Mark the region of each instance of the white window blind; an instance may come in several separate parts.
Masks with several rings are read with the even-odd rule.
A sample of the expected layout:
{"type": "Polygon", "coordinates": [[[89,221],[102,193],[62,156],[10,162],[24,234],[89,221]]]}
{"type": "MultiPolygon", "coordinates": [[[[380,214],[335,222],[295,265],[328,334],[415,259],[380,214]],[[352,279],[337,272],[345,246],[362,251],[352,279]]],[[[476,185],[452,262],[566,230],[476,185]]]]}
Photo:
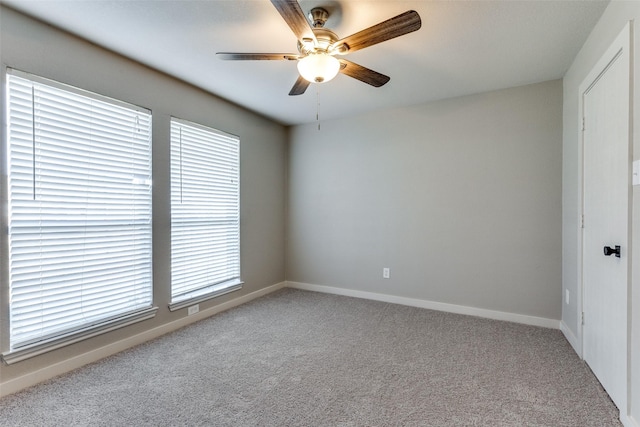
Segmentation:
{"type": "Polygon", "coordinates": [[[78,334],[89,334],[99,328],[113,328],[114,323],[152,317],[151,246],[151,113],[147,110],[13,70],[8,70],[8,118],[10,286],[10,352],[26,347],[77,339],[78,334]]]}
{"type": "Polygon", "coordinates": [[[171,123],[171,309],[174,310],[204,299],[237,289],[241,286],[240,275],[239,183],[239,139],[232,135],[174,118],[171,123]]]}

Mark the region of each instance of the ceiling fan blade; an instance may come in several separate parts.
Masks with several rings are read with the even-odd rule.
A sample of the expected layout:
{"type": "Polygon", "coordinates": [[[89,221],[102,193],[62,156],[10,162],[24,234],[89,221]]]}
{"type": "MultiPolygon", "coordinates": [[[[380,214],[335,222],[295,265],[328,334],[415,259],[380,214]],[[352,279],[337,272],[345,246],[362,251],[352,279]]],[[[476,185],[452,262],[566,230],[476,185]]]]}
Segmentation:
{"type": "Polygon", "coordinates": [[[298,78],[294,85],[289,93],[290,96],[294,96],[303,94],[309,86],[310,82],[305,79],[301,76],[298,76],[298,78]]]}
{"type": "Polygon", "coordinates": [[[360,65],[344,59],[340,59],[341,66],[340,73],[356,79],[375,87],[380,87],[387,83],[391,78],[387,76],[367,68],[360,65]]]}
{"type": "Polygon", "coordinates": [[[295,54],[277,53],[243,53],[221,52],[215,53],[220,59],[225,60],[295,60],[299,59],[299,55],[295,54]]]}
{"type": "Polygon", "coordinates": [[[406,34],[420,29],[421,25],[421,19],[419,15],[416,11],[410,10],[352,35],[337,41],[330,46],[330,50],[338,48],[342,45],[346,45],[348,52],[356,51],[406,34]]]}
{"type": "Polygon", "coordinates": [[[271,0],[271,2],[291,29],[300,42],[312,42],[314,46],[317,44],[317,40],[307,19],[302,9],[297,0],[271,0]]]}

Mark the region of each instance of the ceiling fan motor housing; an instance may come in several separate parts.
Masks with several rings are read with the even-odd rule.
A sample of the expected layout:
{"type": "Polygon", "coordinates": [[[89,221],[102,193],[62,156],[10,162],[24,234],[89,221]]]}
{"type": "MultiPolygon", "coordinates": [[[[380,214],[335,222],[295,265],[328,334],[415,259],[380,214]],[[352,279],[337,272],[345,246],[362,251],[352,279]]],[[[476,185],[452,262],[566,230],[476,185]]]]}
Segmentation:
{"type": "Polygon", "coordinates": [[[328,11],[319,7],[315,7],[309,12],[308,16],[312,23],[312,29],[317,42],[314,46],[312,39],[304,39],[298,42],[298,51],[303,55],[307,55],[315,53],[327,53],[332,55],[337,54],[345,54],[348,50],[348,46],[343,43],[338,46],[332,46],[335,42],[339,40],[338,36],[332,31],[324,27],[329,15],[328,11]]]}
{"type": "Polygon", "coordinates": [[[325,28],[313,28],[313,32],[315,36],[317,41],[317,45],[315,45],[310,40],[308,43],[305,41],[298,41],[298,50],[302,55],[306,55],[314,53],[323,52],[327,52],[330,45],[338,40],[337,35],[332,31],[325,28]]]}

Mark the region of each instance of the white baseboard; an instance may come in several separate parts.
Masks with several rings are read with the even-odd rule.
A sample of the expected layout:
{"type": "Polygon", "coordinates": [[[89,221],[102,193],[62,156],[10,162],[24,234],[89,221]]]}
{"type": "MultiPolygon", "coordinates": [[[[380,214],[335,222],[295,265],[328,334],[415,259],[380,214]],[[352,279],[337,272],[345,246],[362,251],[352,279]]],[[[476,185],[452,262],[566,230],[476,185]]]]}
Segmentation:
{"type": "Polygon", "coordinates": [[[431,301],[427,300],[403,297],[349,289],[288,281],[287,287],[318,292],[347,296],[417,307],[459,314],[475,316],[485,318],[512,322],[555,329],[560,329],[560,324],[559,320],[538,317],[471,307],[431,301]]]}
{"type": "Polygon", "coordinates": [[[0,398],[81,367],[135,346],[206,318],[253,300],[285,287],[288,283],[282,282],[277,284],[261,289],[199,312],[156,327],[135,335],[59,362],[8,381],[0,382],[0,398]]]}
{"type": "Polygon", "coordinates": [[[581,359],[582,357],[582,349],[580,343],[578,339],[569,328],[564,321],[560,321],[560,329],[563,334],[574,350],[581,359]]]}
{"type": "Polygon", "coordinates": [[[623,415],[620,416],[620,421],[621,421],[624,427],[640,427],[640,423],[631,416],[623,415]]]}

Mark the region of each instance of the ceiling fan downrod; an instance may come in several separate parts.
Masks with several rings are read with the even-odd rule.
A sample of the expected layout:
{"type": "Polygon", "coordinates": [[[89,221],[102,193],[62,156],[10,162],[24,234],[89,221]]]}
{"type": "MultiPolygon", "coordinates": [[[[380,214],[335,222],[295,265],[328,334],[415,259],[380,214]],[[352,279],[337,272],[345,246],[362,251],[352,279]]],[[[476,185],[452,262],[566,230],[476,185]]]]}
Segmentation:
{"type": "Polygon", "coordinates": [[[325,24],[329,17],[329,12],[325,9],[320,7],[316,7],[311,9],[308,16],[312,24],[313,28],[323,28],[325,24]]]}

